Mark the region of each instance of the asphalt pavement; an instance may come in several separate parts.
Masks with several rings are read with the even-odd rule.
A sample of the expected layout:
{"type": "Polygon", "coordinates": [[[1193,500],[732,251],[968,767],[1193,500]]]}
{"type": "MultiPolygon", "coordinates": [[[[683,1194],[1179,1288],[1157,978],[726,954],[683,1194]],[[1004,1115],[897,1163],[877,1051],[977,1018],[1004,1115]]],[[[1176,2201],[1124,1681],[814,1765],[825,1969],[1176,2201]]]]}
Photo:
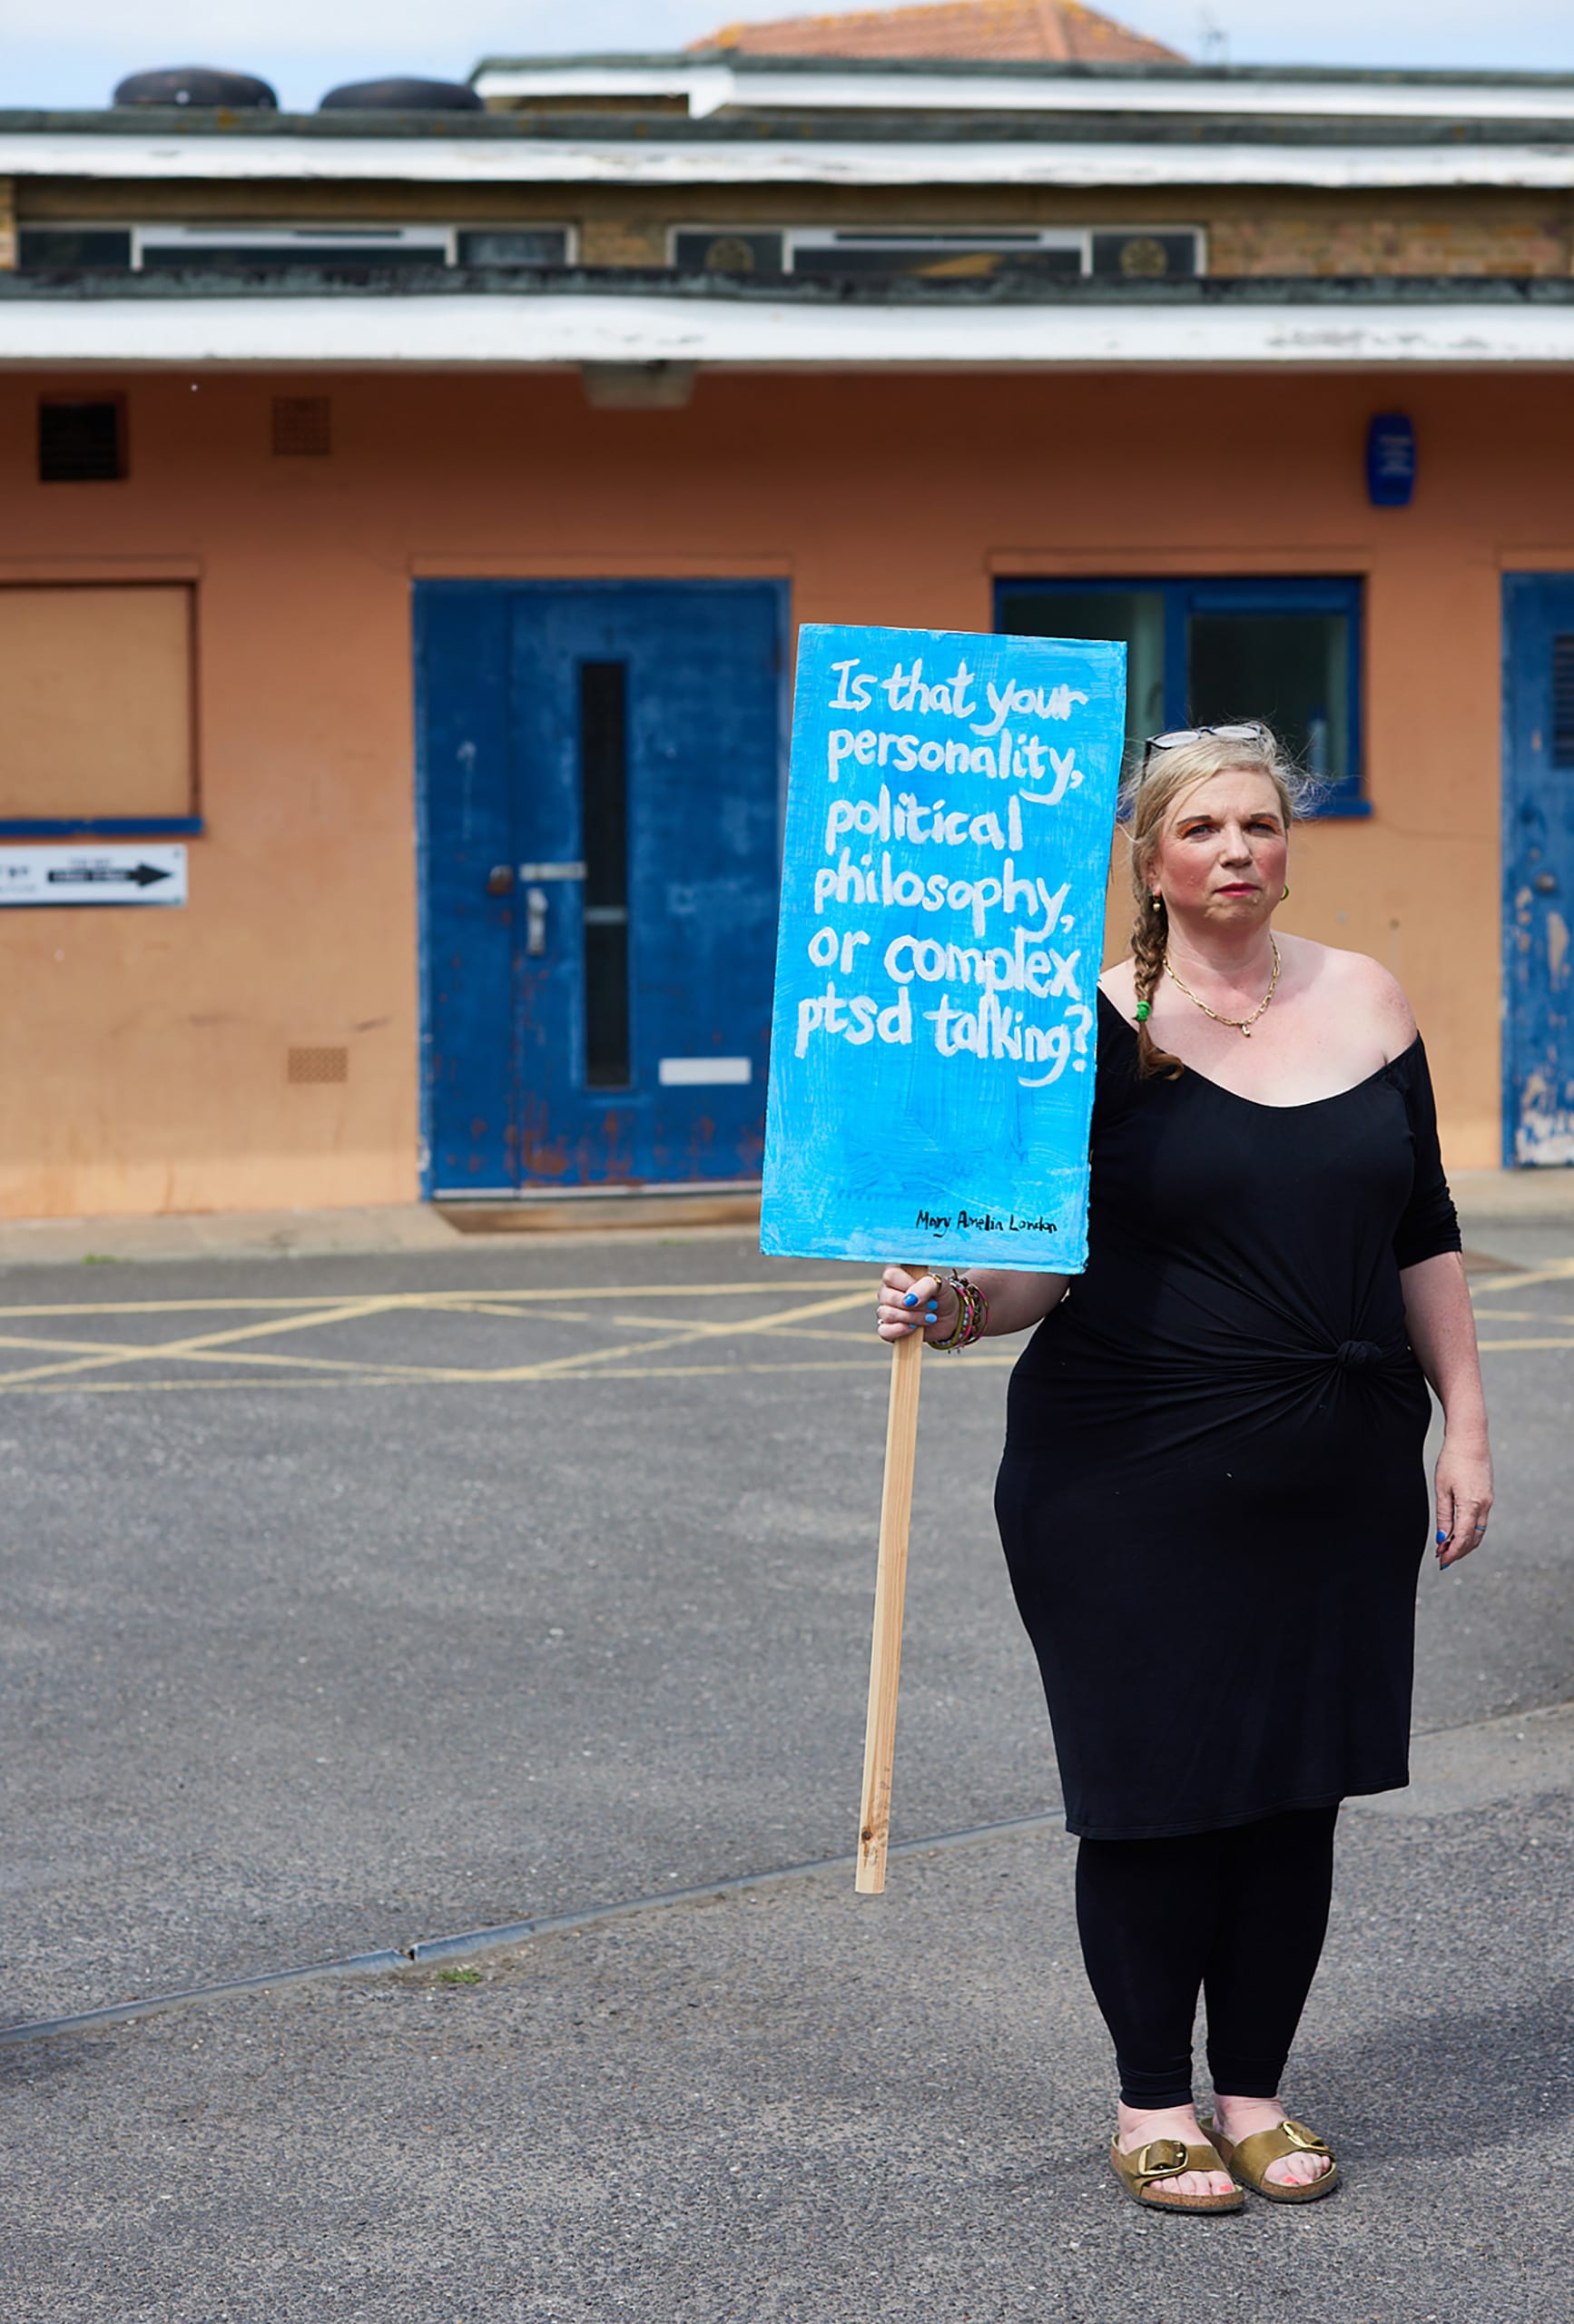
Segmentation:
{"type": "Polygon", "coordinates": [[[1476,1283],[1503,1491],[1488,1551],[1421,1589],[1415,1788],[1345,1811],[1334,1930],[1292,2081],[1294,2104],[1339,2139],[1349,2182],[1328,2204],[1207,2222],[1139,2218],[1098,2160],[1111,2107],[1106,2041],[1080,1978],[1043,1701],[1010,1605],[989,1509],[1009,1353],[994,1347],[927,1364],[893,1818],[898,1838],[962,1837],[896,1857],[884,1899],[856,1899],[841,1868],[664,1904],[428,1965],[285,1986],[288,1969],[488,1926],[655,1898],[850,1855],[856,1813],[886,1375],[861,1272],[771,1262],[727,1234],[340,1256],[0,1271],[0,1740],[6,1773],[4,2015],[18,2027],[212,1981],[264,1976],[271,1990],[0,2046],[9,2153],[0,2283],[5,2319],[577,2319],[1145,2318],[1181,2324],[1250,2302],[1299,2324],[1443,2324],[1569,2314],[1570,1839],[1574,1616],[1563,1510],[1574,1291],[1570,1236],[1528,1225],[1496,1234],[1476,1283]]]}

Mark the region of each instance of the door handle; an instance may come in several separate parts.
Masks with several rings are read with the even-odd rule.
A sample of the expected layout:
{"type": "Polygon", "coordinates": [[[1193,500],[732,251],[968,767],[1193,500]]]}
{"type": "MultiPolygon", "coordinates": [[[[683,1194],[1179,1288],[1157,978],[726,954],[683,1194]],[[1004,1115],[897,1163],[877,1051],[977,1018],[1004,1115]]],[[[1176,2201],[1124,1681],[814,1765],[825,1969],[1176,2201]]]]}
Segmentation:
{"type": "Polygon", "coordinates": [[[583,861],[526,862],[518,867],[519,877],[526,881],[583,881],[586,875],[586,866],[583,861]]]}
{"type": "Polygon", "coordinates": [[[1536,875],[1532,882],[1533,887],[1539,894],[1549,895],[1557,892],[1558,881],[1555,875],[1549,872],[1544,872],[1536,875]]]}
{"type": "Polygon", "coordinates": [[[486,883],[486,892],[488,896],[497,898],[505,897],[512,891],[515,878],[513,867],[507,864],[500,864],[493,867],[488,873],[486,883]]]}
{"type": "Polygon", "coordinates": [[[526,891],[526,952],[528,957],[542,957],[546,950],[548,901],[546,888],[531,884],[526,891]]]}

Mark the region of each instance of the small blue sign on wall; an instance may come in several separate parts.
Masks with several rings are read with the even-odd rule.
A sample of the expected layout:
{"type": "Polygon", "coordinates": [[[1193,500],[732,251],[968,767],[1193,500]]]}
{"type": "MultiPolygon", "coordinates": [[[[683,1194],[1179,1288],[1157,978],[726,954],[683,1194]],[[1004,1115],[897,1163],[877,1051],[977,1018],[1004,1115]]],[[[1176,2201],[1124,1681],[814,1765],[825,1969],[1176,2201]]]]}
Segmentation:
{"type": "Polygon", "coordinates": [[[1414,422],[1404,413],[1386,413],[1374,416],[1369,423],[1366,453],[1367,479],[1370,503],[1376,507],[1408,507],[1412,502],[1416,479],[1417,454],[1414,422]]]}
{"type": "Polygon", "coordinates": [[[800,631],[767,1118],[762,1241],[767,1254],[1077,1272],[1086,1265],[1087,1154],[1105,891],[1125,731],[1126,646],[1117,643],[812,625],[800,631]]]}

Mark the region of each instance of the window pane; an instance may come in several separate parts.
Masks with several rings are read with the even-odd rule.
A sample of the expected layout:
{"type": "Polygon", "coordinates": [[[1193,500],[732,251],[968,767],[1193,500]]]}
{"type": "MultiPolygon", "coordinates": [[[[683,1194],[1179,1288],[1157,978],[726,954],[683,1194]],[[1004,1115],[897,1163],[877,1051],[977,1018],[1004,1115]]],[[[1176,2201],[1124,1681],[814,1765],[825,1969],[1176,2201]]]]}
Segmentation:
{"type": "Polygon", "coordinates": [[[1096,275],[1142,279],[1169,276],[1193,276],[1197,271],[1197,238],[1192,233],[1099,231],[1093,235],[1093,271],[1096,275]]]}
{"type": "Polygon", "coordinates": [[[1194,614],[1189,624],[1188,674],[1189,717],[1198,724],[1264,719],[1310,773],[1333,783],[1346,782],[1355,773],[1349,727],[1349,626],[1346,615],[1335,614],[1194,614]]]}
{"type": "Polygon", "coordinates": [[[680,231],[674,238],[674,263],[680,271],[704,271],[728,274],[776,273],[782,271],[782,238],[780,233],[708,229],[680,231]]]}
{"type": "Polygon", "coordinates": [[[336,273],[372,269],[444,265],[447,259],[446,244],[435,241],[428,244],[363,241],[324,237],[317,241],[263,241],[143,243],[142,261],[143,271],[222,271],[312,270],[336,273]]]}
{"type": "Polygon", "coordinates": [[[24,229],[19,233],[18,265],[23,269],[130,269],[133,242],[129,230],[102,229],[24,229]]]}
{"type": "Polygon", "coordinates": [[[582,832],[585,874],[583,893],[586,1086],[593,1088],[623,1088],[630,1082],[626,763],[626,667],[620,662],[586,662],[580,668],[582,832]]]}
{"type": "Polygon", "coordinates": [[[894,238],[876,243],[795,244],[792,270],[798,274],[833,275],[917,276],[942,280],[960,280],[1018,272],[1073,279],[1082,272],[1081,245],[1055,247],[1008,244],[994,247],[959,245],[959,241],[900,241],[894,238]]]}
{"type": "Polygon", "coordinates": [[[560,227],[526,230],[483,230],[460,231],[457,237],[458,263],[465,266],[538,268],[561,266],[567,262],[567,231],[560,227]]]}
{"type": "Polygon", "coordinates": [[[1164,728],[1164,601],[1160,589],[1034,590],[1008,593],[1001,607],[1001,627],[1008,633],[1124,642],[1127,648],[1126,735],[1128,754],[1139,755],[1145,739],[1164,728]]]}

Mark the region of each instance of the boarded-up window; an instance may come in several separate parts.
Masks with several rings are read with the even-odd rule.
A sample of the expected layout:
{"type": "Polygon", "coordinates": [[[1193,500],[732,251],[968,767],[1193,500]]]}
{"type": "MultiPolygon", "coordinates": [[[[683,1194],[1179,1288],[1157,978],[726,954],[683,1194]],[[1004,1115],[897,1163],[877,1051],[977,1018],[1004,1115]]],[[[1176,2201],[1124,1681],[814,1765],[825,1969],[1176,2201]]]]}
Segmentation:
{"type": "Polygon", "coordinates": [[[184,585],[0,586],[0,820],[155,819],[187,816],[193,812],[192,593],[184,585]]]}

